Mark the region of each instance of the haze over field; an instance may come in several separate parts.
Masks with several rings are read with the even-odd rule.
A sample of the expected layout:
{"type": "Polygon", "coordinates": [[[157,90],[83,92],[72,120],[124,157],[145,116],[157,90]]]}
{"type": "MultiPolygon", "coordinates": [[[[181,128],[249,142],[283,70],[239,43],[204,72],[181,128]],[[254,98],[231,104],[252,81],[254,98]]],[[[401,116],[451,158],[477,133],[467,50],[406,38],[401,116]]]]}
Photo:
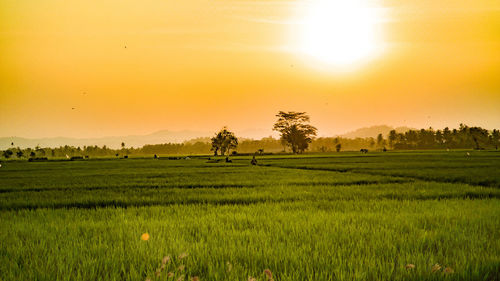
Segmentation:
{"type": "Polygon", "coordinates": [[[469,1],[392,0],[358,1],[291,0],[265,1],[151,0],[147,1],[107,0],[94,2],[81,0],[70,1],[48,0],[40,1],[4,0],[0,5],[0,136],[93,138],[108,136],[143,135],[160,130],[213,132],[225,125],[236,131],[269,130],[279,110],[307,111],[321,135],[337,135],[363,127],[379,124],[417,128],[456,126],[461,123],[488,128],[499,128],[500,122],[500,2],[487,0],[469,1]]]}
{"type": "MultiPolygon", "coordinates": [[[[79,146],[101,146],[105,145],[111,148],[119,148],[123,141],[130,147],[140,147],[149,144],[180,143],[191,140],[203,140],[209,142],[211,137],[213,136],[213,132],[193,131],[174,131],[162,130],[150,134],[140,135],[116,136],[109,136],[97,138],[71,138],[63,137],[41,138],[5,137],[0,137],[0,149],[4,149],[11,148],[14,142],[14,146],[23,148],[40,146],[41,147],[57,147],[66,145],[78,147],[79,146]]],[[[398,133],[407,131],[409,128],[403,127],[395,128],[385,125],[357,129],[357,130],[339,136],[347,138],[364,138],[371,137],[376,138],[378,134],[383,134],[384,138],[388,135],[390,130],[395,129],[398,133]]],[[[249,130],[245,131],[237,131],[236,134],[242,139],[260,139],[267,133],[273,137],[278,138],[274,132],[263,130],[249,130]]]]}

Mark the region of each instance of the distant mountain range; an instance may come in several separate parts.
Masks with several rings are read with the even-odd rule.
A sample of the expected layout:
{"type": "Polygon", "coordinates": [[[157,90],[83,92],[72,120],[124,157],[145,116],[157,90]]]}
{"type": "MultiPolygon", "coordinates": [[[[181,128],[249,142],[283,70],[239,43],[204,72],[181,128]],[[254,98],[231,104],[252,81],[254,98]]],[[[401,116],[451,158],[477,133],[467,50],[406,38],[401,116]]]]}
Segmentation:
{"type": "MultiPolygon", "coordinates": [[[[187,130],[177,131],[162,130],[146,135],[114,136],[95,138],[73,138],[63,137],[41,138],[3,137],[0,138],[0,151],[11,147],[13,142],[15,147],[25,148],[29,147],[33,148],[37,146],[44,147],[57,147],[66,145],[78,147],[89,146],[97,146],[101,147],[105,145],[111,148],[120,148],[122,141],[128,147],[141,147],[147,144],[176,143],[180,143],[186,141],[207,141],[213,134],[213,132],[192,131],[187,130]]],[[[372,137],[376,138],[378,134],[382,133],[386,137],[393,128],[398,132],[404,132],[412,129],[407,127],[399,127],[395,128],[385,125],[376,126],[361,128],[351,132],[339,136],[347,138],[361,138],[372,137]]],[[[254,130],[249,130],[244,132],[235,132],[239,135],[256,138],[257,135],[261,135],[266,133],[266,131],[254,130]]]]}
{"type": "Polygon", "coordinates": [[[380,134],[381,134],[386,138],[391,130],[395,130],[399,133],[403,133],[413,129],[414,128],[404,127],[397,127],[395,128],[390,126],[384,125],[378,125],[376,126],[366,127],[358,129],[354,131],[341,135],[340,136],[340,137],[347,138],[367,138],[371,137],[375,138],[380,134]]]}
{"type": "Polygon", "coordinates": [[[11,147],[11,143],[14,143],[14,147],[19,147],[23,148],[30,147],[32,148],[37,146],[44,147],[57,147],[66,145],[71,146],[92,146],[96,145],[101,147],[105,145],[111,148],[119,148],[123,141],[127,147],[140,147],[149,144],[172,143],[177,143],[201,137],[207,137],[213,135],[213,132],[189,131],[173,131],[163,130],[151,134],[145,135],[115,136],[95,138],[72,138],[64,137],[42,138],[33,139],[29,138],[13,137],[4,137],[0,138],[0,149],[5,149],[11,147]]]}

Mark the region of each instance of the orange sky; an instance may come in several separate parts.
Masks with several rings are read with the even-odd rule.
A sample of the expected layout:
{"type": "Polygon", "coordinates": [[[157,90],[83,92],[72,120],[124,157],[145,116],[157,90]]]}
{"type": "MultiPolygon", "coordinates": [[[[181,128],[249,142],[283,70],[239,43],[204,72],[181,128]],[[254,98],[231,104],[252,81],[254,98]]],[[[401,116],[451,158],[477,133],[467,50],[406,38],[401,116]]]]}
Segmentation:
{"type": "Polygon", "coordinates": [[[416,127],[457,127],[460,122],[491,128],[500,128],[500,2],[483,0],[450,0],[368,1],[382,11],[378,26],[382,32],[384,48],[383,53],[347,70],[325,65],[297,51],[301,39],[299,33],[305,7],[315,1],[253,0],[146,0],[142,1],[120,0],[42,0],[2,0],[0,7],[0,136],[48,137],[53,136],[90,137],[117,135],[144,134],[163,129],[180,130],[214,131],[225,125],[236,131],[256,130],[264,136],[270,134],[275,114],[280,110],[307,111],[322,135],[340,134],[360,127],[381,124],[416,127]]]}

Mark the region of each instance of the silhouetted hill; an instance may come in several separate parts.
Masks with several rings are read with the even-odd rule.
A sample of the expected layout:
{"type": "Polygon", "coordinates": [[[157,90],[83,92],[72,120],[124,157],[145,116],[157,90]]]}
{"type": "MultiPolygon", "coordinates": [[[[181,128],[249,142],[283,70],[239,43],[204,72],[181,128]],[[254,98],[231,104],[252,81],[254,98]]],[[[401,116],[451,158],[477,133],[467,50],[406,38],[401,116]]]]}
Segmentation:
{"type": "Polygon", "coordinates": [[[126,143],[126,147],[140,147],[148,144],[177,143],[201,137],[211,136],[214,133],[210,132],[190,131],[186,130],[182,131],[174,131],[162,130],[146,135],[115,136],[96,138],[70,138],[64,137],[42,138],[33,139],[18,137],[4,137],[0,138],[0,149],[10,148],[13,141],[15,147],[19,147],[23,148],[40,146],[41,147],[57,147],[66,145],[75,147],[92,146],[96,145],[100,147],[105,145],[111,148],[119,148],[122,142],[126,143]]]}
{"type": "Polygon", "coordinates": [[[340,136],[344,138],[366,138],[371,137],[376,138],[379,133],[380,135],[380,133],[386,138],[390,131],[394,129],[399,133],[403,133],[413,128],[405,127],[396,127],[396,128],[386,125],[378,125],[376,126],[366,127],[358,129],[354,131],[341,135],[340,136]]]}
{"type": "MultiPolygon", "coordinates": [[[[0,137],[0,150],[10,148],[13,141],[15,147],[26,148],[30,147],[33,148],[37,146],[44,147],[57,147],[66,145],[75,147],[92,146],[96,146],[102,147],[104,144],[110,148],[119,148],[123,141],[127,147],[141,147],[147,144],[179,143],[186,142],[192,143],[199,142],[209,142],[215,132],[189,131],[190,130],[176,131],[163,130],[145,135],[115,136],[96,138],[72,138],[64,137],[42,138],[0,137]]],[[[393,127],[385,125],[381,125],[357,129],[357,130],[340,136],[346,138],[358,138],[375,137],[381,132],[385,138],[393,127]]],[[[236,134],[241,141],[248,139],[259,139],[271,133],[265,130],[252,129],[254,130],[236,131],[236,134]]],[[[410,129],[406,127],[395,128],[397,132],[404,132],[410,129]]]]}

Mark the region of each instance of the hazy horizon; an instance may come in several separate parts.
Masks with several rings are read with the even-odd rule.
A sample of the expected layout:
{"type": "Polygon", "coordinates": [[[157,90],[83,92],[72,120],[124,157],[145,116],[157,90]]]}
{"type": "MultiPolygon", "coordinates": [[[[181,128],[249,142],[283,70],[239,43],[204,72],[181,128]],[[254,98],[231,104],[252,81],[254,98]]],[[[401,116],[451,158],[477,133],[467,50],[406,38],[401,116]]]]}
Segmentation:
{"type": "MultiPolygon", "coordinates": [[[[221,126],[211,131],[205,130],[178,130],[162,129],[145,133],[131,134],[104,135],[94,136],[84,136],[80,137],[78,136],[58,135],[36,136],[10,135],[0,135],[0,138],[5,138],[14,137],[28,139],[43,139],[60,138],[83,139],[95,139],[119,137],[127,137],[148,136],[163,133],[171,133],[175,134],[190,133],[200,134],[192,139],[196,138],[211,137],[224,126],[221,126]]],[[[260,139],[270,137],[279,138],[279,133],[271,130],[272,129],[267,130],[263,129],[252,128],[245,130],[233,130],[237,137],[248,139],[260,139]]],[[[429,127],[396,126],[388,124],[377,124],[375,125],[359,127],[338,133],[326,134],[319,131],[317,137],[334,137],[348,135],[364,129],[369,129],[381,127],[400,128],[407,128],[419,130],[422,129],[428,129],[429,127]]],[[[488,130],[499,129],[495,127],[490,128],[475,124],[461,123],[470,127],[478,126],[488,130]]],[[[446,127],[453,129],[458,129],[460,124],[452,126],[437,127],[429,126],[436,130],[441,130],[446,127]]]]}
{"type": "MultiPolygon", "coordinates": [[[[196,126],[185,128],[174,126],[171,128],[162,128],[162,127],[147,129],[141,127],[112,129],[107,130],[98,128],[93,130],[74,128],[70,130],[66,128],[52,128],[42,131],[29,128],[37,124],[30,125],[20,128],[14,128],[10,131],[5,122],[0,125],[0,137],[46,138],[62,137],[75,138],[97,138],[119,136],[129,136],[153,134],[162,131],[181,132],[185,131],[214,133],[225,126],[245,137],[254,138],[266,137],[270,135],[277,135],[277,133],[272,131],[272,125],[276,118],[269,118],[269,125],[265,127],[257,127],[239,128],[239,126],[234,126],[226,125],[233,122],[228,122],[206,127],[196,126]]],[[[472,117],[469,122],[462,120],[456,120],[456,122],[434,121],[428,116],[423,117],[421,122],[407,122],[379,123],[354,125],[348,126],[338,122],[333,128],[321,124],[329,122],[315,122],[314,116],[311,116],[312,124],[318,127],[318,136],[333,136],[346,134],[361,128],[367,128],[377,126],[381,126],[419,128],[428,128],[441,129],[446,127],[453,128],[458,128],[461,123],[470,126],[477,126],[485,128],[489,130],[500,128],[500,117],[490,122],[482,120],[476,120],[472,117]]]]}

